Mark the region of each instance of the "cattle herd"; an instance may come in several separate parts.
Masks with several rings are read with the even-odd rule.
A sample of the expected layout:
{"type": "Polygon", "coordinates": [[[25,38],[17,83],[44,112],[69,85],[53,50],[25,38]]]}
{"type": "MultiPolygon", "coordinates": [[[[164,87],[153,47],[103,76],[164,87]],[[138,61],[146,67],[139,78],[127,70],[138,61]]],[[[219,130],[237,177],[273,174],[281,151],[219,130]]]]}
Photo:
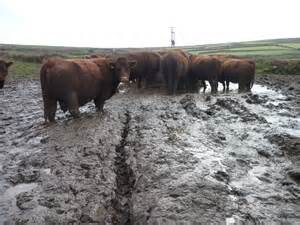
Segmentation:
{"type": "MultiPolygon", "coordinates": [[[[120,83],[136,83],[138,88],[144,87],[146,88],[156,83],[163,83],[168,93],[174,95],[177,91],[198,93],[202,84],[205,93],[206,85],[205,81],[209,82],[212,93],[216,93],[218,88],[218,82],[222,83],[223,87],[223,91],[229,90],[229,82],[238,83],[239,87],[239,91],[250,91],[253,85],[255,76],[255,61],[251,59],[243,59],[229,58],[224,56],[196,55],[191,55],[179,49],[156,52],[135,52],[111,56],[105,55],[93,55],[87,56],[82,59],[62,59],[56,58],[48,59],[41,68],[40,77],[44,107],[44,115],[45,121],[54,122],[58,102],[62,111],[69,111],[72,116],[79,117],[79,107],[93,100],[98,111],[103,109],[104,102],[117,92],[120,83]]],[[[7,75],[8,67],[13,63],[0,60],[0,88],[3,88],[4,82],[7,75]]]]}

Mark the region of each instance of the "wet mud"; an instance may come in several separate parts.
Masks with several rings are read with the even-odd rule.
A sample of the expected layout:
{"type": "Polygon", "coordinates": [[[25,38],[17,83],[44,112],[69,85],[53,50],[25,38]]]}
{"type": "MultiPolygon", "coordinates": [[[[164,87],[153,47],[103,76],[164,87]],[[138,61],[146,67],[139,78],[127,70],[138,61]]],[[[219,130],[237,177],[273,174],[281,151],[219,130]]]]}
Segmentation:
{"type": "Polygon", "coordinates": [[[216,95],[204,94],[179,94],[175,96],[168,96],[160,89],[139,90],[132,88],[111,98],[105,105],[103,113],[97,113],[92,103],[81,108],[81,118],[75,119],[59,111],[57,115],[57,124],[43,124],[42,100],[39,81],[26,81],[10,82],[0,93],[0,224],[176,224],[300,224],[300,119],[299,98],[300,76],[266,76],[258,78],[251,93],[238,94],[236,88],[233,84],[229,93],[220,92],[216,95]]]}

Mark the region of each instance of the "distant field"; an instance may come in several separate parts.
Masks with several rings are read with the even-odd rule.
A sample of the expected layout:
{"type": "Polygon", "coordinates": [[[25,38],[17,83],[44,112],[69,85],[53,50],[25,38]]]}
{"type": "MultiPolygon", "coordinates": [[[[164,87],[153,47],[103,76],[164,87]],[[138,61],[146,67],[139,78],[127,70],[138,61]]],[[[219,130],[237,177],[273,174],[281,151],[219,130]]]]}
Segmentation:
{"type": "Polygon", "coordinates": [[[287,44],[283,44],[281,45],[285,46],[292,48],[295,48],[300,50],[300,43],[291,43],[287,44]]]}
{"type": "Polygon", "coordinates": [[[184,48],[189,52],[193,54],[227,54],[231,55],[253,57],[258,58],[281,59],[300,59],[300,38],[295,38],[291,39],[283,39],[263,41],[258,41],[235,43],[207,45],[191,47],[184,48]]]}
{"type": "MultiPolygon", "coordinates": [[[[256,41],[247,42],[214,44],[189,46],[180,46],[178,47],[192,54],[220,54],[237,56],[242,57],[252,57],[256,59],[257,65],[257,73],[267,73],[300,74],[300,68],[298,69],[298,65],[294,60],[300,60],[300,38],[292,38],[288,39],[280,39],[256,41]],[[272,63],[275,60],[292,60],[292,62],[284,65],[282,68],[274,67],[272,63]]],[[[101,53],[110,53],[114,50],[116,53],[141,50],[163,50],[168,48],[146,48],[142,49],[130,48],[117,49],[103,48],[87,48],[65,47],[36,46],[14,45],[10,45],[0,44],[0,58],[11,60],[15,62],[10,71],[10,79],[29,78],[37,78],[42,63],[45,58],[56,56],[67,58],[79,58],[87,55],[101,53]]]]}

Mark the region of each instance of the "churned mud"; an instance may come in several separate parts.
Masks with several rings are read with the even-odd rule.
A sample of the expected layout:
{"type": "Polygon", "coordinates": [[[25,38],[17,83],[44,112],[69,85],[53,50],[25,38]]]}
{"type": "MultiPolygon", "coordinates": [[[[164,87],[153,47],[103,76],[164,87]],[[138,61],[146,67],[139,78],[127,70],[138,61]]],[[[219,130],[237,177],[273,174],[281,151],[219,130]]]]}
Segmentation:
{"type": "Polygon", "coordinates": [[[204,94],[179,94],[175,96],[168,96],[160,89],[139,90],[132,88],[111,98],[106,104],[103,113],[97,113],[91,103],[81,108],[81,118],[74,119],[60,111],[57,115],[57,123],[50,125],[43,124],[43,114],[39,81],[21,81],[8,83],[6,87],[0,91],[0,224],[173,224],[300,224],[300,110],[299,105],[300,76],[259,76],[251,93],[238,94],[233,84],[229,93],[220,92],[216,95],[204,94]]]}

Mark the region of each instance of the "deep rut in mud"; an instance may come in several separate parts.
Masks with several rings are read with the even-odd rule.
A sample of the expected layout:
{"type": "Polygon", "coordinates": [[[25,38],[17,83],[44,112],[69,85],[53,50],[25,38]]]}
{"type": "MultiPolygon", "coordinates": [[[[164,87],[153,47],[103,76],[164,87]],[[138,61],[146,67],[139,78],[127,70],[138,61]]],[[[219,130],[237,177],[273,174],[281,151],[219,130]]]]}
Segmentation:
{"type": "Polygon", "coordinates": [[[116,198],[112,200],[112,205],[116,213],[113,219],[113,224],[116,225],[121,224],[128,225],[132,224],[131,219],[131,200],[133,188],[135,181],[134,173],[131,168],[127,163],[128,156],[128,152],[127,139],[130,127],[130,121],[131,119],[129,111],[126,111],[125,114],[126,119],[124,125],[121,136],[122,138],[120,144],[116,146],[115,168],[116,176],[116,187],[117,185],[116,194],[116,198]]]}
{"type": "Polygon", "coordinates": [[[142,90],[131,89],[127,93],[114,95],[105,105],[104,113],[96,113],[92,103],[81,108],[82,114],[78,120],[58,112],[57,123],[49,126],[43,125],[42,103],[39,83],[35,81],[10,82],[1,92],[0,125],[0,223],[16,224],[189,224],[297,224],[300,220],[300,190],[299,186],[300,144],[299,96],[297,79],[292,82],[293,88],[286,82],[267,79],[257,80],[263,85],[255,85],[252,93],[239,94],[234,91],[214,96],[207,94],[179,94],[175,96],[168,96],[158,89],[142,90]]]}

